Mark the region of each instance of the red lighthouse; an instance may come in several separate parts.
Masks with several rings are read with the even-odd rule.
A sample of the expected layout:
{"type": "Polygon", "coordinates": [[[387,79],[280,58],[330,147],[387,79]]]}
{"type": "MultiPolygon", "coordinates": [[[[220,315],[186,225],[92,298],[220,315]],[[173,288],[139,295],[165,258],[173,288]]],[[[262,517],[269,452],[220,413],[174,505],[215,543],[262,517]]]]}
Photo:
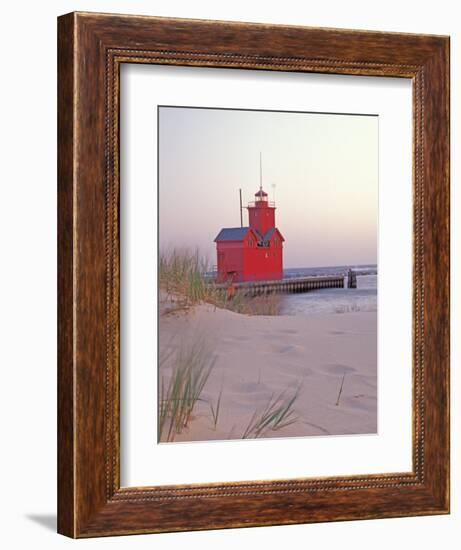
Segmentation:
{"type": "Polygon", "coordinates": [[[223,228],[215,239],[217,247],[217,260],[218,282],[237,282],[271,280],[279,280],[283,278],[283,246],[284,238],[280,232],[275,226],[275,204],[268,201],[268,196],[261,187],[255,195],[255,201],[248,204],[249,226],[245,227],[223,228]]]}

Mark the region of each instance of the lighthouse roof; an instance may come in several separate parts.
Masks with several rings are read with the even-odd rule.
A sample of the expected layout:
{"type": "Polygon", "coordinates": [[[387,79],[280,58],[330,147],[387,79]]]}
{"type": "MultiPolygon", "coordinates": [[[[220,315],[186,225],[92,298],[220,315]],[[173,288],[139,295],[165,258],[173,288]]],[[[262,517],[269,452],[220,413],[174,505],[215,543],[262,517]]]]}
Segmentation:
{"type": "Polygon", "coordinates": [[[237,227],[233,228],[223,228],[219,233],[214,240],[215,242],[238,241],[243,241],[245,237],[250,231],[254,234],[258,241],[262,242],[266,242],[270,241],[275,233],[278,234],[282,241],[284,241],[284,237],[277,228],[271,228],[263,235],[256,229],[249,227],[237,227]]]}
{"type": "Polygon", "coordinates": [[[223,228],[214,240],[215,242],[230,241],[242,241],[245,237],[249,231],[252,231],[250,227],[237,227],[233,228],[223,228]]]}
{"type": "Polygon", "coordinates": [[[279,230],[277,229],[279,228],[270,228],[265,234],[263,238],[263,239],[265,242],[270,241],[274,234],[277,233],[282,240],[283,241],[285,240],[283,236],[279,230]]]}
{"type": "Polygon", "coordinates": [[[255,194],[256,197],[267,197],[268,195],[261,187],[255,194]]]}

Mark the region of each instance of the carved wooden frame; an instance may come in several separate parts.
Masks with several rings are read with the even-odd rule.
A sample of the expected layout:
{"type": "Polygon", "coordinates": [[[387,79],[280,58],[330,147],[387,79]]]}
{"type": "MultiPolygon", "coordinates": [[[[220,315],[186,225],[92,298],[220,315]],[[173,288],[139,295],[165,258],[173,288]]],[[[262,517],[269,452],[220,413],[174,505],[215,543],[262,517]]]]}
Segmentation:
{"type": "Polygon", "coordinates": [[[78,537],[360,519],[449,513],[449,37],[238,23],[82,13],[71,13],[58,19],[58,132],[59,144],[58,181],[58,532],[73,537],[78,537]],[[413,471],[388,474],[193,485],[120,488],[119,475],[119,76],[120,63],[142,63],[342,74],[403,77],[412,79],[414,120],[413,159],[413,213],[414,229],[413,300],[413,471]]]}

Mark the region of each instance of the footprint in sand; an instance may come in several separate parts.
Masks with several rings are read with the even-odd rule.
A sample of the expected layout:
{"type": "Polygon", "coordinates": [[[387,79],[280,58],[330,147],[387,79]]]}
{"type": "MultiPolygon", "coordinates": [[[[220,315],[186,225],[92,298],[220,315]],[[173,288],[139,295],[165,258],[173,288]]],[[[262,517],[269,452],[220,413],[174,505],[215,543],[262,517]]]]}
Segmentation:
{"type": "Polygon", "coordinates": [[[304,352],[304,350],[302,346],[294,345],[282,345],[278,346],[274,346],[273,348],[276,353],[284,354],[293,353],[299,354],[303,352],[304,352]]]}
{"type": "Polygon", "coordinates": [[[293,364],[284,362],[282,366],[283,370],[285,374],[293,375],[302,378],[316,374],[314,370],[308,367],[303,364],[293,364]]]}
{"type": "Polygon", "coordinates": [[[230,387],[230,391],[245,394],[253,394],[253,395],[258,393],[267,392],[268,388],[266,384],[262,382],[245,382],[232,384],[230,387]]]}
{"type": "Polygon", "coordinates": [[[347,374],[352,374],[350,373],[356,372],[356,369],[347,365],[339,364],[330,364],[322,366],[320,370],[327,374],[331,375],[340,376],[347,374]]]}
{"type": "Polygon", "coordinates": [[[270,340],[274,340],[280,334],[277,332],[265,332],[263,333],[259,332],[261,333],[256,333],[260,336],[265,339],[270,340]]]}
{"type": "Polygon", "coordinates": [[[377,397],[361,394],[350,397],[345,397],[342,402],[342,406],[351,409],[367,411],[371,413],[376,410],[377,401],[376,398],[377,397]]]}
{"type": "Polygon", "coordinates": [[[252,339],[250,337],[243,335],[239,336],[231,337],[224,337],[222,340],[223,342],[227,343],[236,344],[234,343],[245,342],[249,341],[252,339]]]}

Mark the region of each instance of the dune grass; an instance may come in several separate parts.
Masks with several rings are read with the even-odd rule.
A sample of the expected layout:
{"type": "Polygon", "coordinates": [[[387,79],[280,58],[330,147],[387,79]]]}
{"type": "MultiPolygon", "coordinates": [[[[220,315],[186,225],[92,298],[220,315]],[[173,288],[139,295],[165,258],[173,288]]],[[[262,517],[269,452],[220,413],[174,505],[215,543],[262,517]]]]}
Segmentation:
{"type": "Polygon", "coordinates": [[[335,406],[339,406],[341,396],[343,389],[345,379],[346,375],[346,372],[345,371],[342,377],[341,384],[339,389],[338,396],[336,401],[335,406]]]}
{"type": "Polygon", "coordinates": [[[233,298],[229,300],[222,300],[223,304],[221,307],[224,307],[238,313],[249,315],[279,315],[281,307],[282,298],[280,294],[271,293],[257,296],[246,296],[245,294],[237,292],[233,298]]]}
{"type": "MultiPolygon", "coordinates": [[[[187,427],[192,417],[195,406],[201,399],[201,395],[214,366],[216,357],[210,353],[209,347],[203,339],[197,339],[189,343],[183,343],[173,356],[168,357],[172,364],[172,371],[168,381],[163,374],[159,379],[159,420],[158,425],[159,441],[170,442],[187,427]]],[[[161,366],[166,359],[160,358],[161,366]]],[[[216,423],[219,412],[216,413],[216,423]]]]}
{"type": "Polygon", "coordinates": [[[293,407],[299,395],[301,386],[299,384],[297,388],[291,396],[287,396],[287,390],[285,390],[276,397],[273,393],[262,411],[256,409],[251,418],[242,436],[242,439],[258,438],[263,437],[270,431],[276,431],[286,427],[298,421],[298,417],[296,415],[293,407]]]}
{"type": "Polygon", "coordinates": [[[204,301],[214,301],[215,289],[206,279],[205,274],[210,271],[211,267],[206,259],[201,256],[198,250],[192,252],[186,249],[182,250],[173,249],[171,252],[160,252],[159,257],[159,285],[169,294],[173,293],[180,296],[187,304],[192,305],[204,301]]]}
{"type": "Polygon", "coordinates": [[[223,390],[222,386],[221,389],[217,399],[216,405],[213,405],[213,403],[209,402],[212,419],[214,430],[216,430],[219,418],[220,407],[223,390]]]}
{"type": "Polygon", "coordinates": [[[159,286],[170,296],[174,296],[174,305],[166,310],[167,313],[183,310],[202,302],[209,303],[217,307],[248,315],[279,315],[281,300],[280,295],[270,294],[252,297],[237,292],[232,298],[228,298],[226,290],[216,286],[207,274],[211,273],[212,265],[197,251],[174,249],[170,251],[161,251],[159,257],[159,286]]]}
{"type": "MultiPolygon", "coordinates": [[[[194,418],[196,406],[200,402],[209,407],[210,419],[215,432],[218,426],[221,410],[222,397],[224,389],[223,385],[215,401],[203,398],[203,391],[212,372],[217,358],[210,351],[209,347],[203,338],[197,338],[192,341],[183,343],[177,350],[170,348],[160,358],[160,368],[164,371],[170,371],[169,375],[161,374],[159,381],[158,434],[158,442],[173,442],[177,436],[186,430],[194,418]]],[[[262,410],[257,408],[249,420],[241,438],[246,439],[266,437],[270,431],[274,432],[297,422],[298,418],[294,410],[294,405],[300,393],[301,383],[295,390],[290,392],[289,387],[278,395],[272,394],[262,410]]]]}

